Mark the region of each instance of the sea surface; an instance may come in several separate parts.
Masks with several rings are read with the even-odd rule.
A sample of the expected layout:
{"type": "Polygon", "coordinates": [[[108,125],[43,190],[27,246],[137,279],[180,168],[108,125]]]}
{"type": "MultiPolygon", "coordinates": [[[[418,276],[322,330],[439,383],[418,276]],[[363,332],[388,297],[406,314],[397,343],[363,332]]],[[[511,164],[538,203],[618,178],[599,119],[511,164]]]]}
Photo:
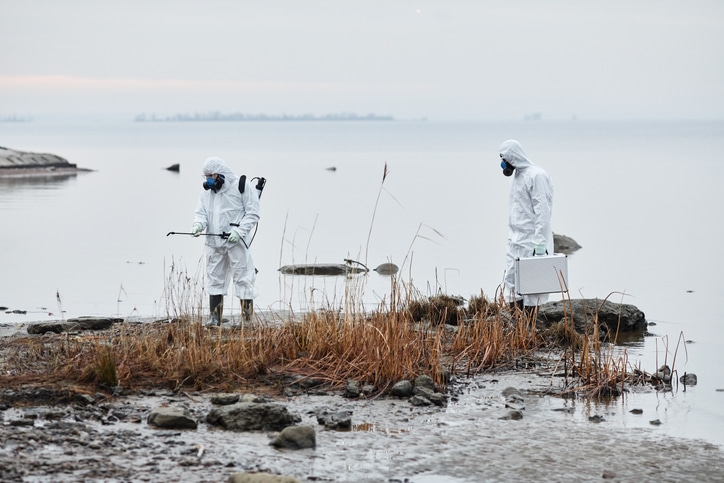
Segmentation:
{"type": "MultiPolygon", "coordinates": [[[[674,366],[678,374],[697,373],[699,384],[665,393],[631,394],[617,402],[611,424],[621,427],[649,427],[649,419],[661,420],[660,433],[724,444],[724,397],[723,344],[724,258],[719,253],[724,234],[724,122],[641,122],[545,121],[494,123],[412,121],[138,122],[124,118],[55,119],[0,123],[0,146],[18,150],[54,153],[90,171],[64,177],[0,179],[0,307],[0,324],[18,324],[88,315],[136,318],[172,316],[181,304],[204,311],[202,239],[168,232],[189,232],[202,181],[201,165],[207,156],[221,156],[239,174],[268,179],[261,199],[262,217],[252,247],[258,270],[257,310],[303,310],[357,306],[369,311],[390,302],[391,278],[373,272],[359,278],[284,276],[278,270],[282,265],[305,263],[340,263],[350,258],[372,269],[385,261],[398,264],[405,293],[496,296],[504,275],[509,181],[499,169],[498,146],[507,139],[519,139],[531,159],[549,172],[555,184],[553,231],[573,238],[583,247],[568,259],[570,298],[600,298],[632,304],[644,311],[653,335],[620,345],[632,366],[651,372],[665,363],[674,366]],[[634,419],[627,415],[630,408],[644,408],[651,417],[634,419]],[[179,163],[180,173],[164,169],[179,163]]],[[[224,314],[238,317],[238,307],[228,295],[224,314]]]]}

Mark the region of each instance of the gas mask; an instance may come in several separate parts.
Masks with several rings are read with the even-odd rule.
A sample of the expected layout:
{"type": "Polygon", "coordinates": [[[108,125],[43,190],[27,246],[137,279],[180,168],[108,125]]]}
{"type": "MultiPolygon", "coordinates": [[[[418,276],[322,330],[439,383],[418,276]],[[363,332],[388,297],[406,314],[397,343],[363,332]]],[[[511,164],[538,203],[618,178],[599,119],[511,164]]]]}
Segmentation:
{"type": "Polygon", "coordinates": [[[509,177],[513,174],[515,167],[510,164],[505,160],[503,158],[500,165],[503,170],[503,174],[507,177],[509,177]]]}
{"type": "Polygon", "coordinates": [[[216,193],[222,187],[225,180],[225,176],[221,174],[217,174],[216,180],[212,177],[207,177],[205,182],[203,184],[203,188],[206,190],[212,190],[216,193]]]}

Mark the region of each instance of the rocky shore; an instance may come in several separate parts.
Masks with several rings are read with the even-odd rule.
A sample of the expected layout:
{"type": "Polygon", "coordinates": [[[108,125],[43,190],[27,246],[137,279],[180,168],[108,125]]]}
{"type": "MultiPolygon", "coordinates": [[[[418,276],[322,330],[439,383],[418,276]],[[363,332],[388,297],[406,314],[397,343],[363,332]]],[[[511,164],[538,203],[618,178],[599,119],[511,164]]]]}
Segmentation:
{"type": "Polygon", "coordinates": [[[51,175],[65,175],[88,170],[71,163],[67,160],[54,154],[20,151],[0,146],[0,177],[48,176],[51,175]]]}
{"type": "Polygon", "coordinates": [[[237,393],[211,394],[150,390],[137,394],[88,394],[64,405],[13,405],[13,396],[44,398],[49,394],[21,394],[6,389],[2,391],[0,438],[0,480],[9,482],[50,481],[103,481],[107,482],[152,481],[291,483],[304,481],[365,482],[578,481],[609,479],[616,481],[722,481],[724,452],[709,443],[677,440],[657,434],[652,422],[649,429],[626,429],[607,422],[616,418],[611,412],[590,414],[585,405],[553,396],[548,378],[538,370],[496,371],[481,377],[453,381],[439,403],[419,403],[429,391],[436,393],[425,377],[404,384],[411,390],[380,398],[367,398],[361,391],[355,398],[344,391],[324,391],[290,381],[283,389],[266,394],[237,393]]]}
{"type": "MultiPolygon", "coordinates": [[[[270,382],[221,394],[150,388],[134,391],[100,387],[94,392],[60,383],[52,387],[27,385],[0,390],[0,481],[16,482],[51,481],[154,481],[285,483],[308,481],[349,482],[396,482],[549,481],[572,482],[608,479],[615,481],[722,481],[724,452],[708,442],[676,439],[661,432],[661,422],[655,410],[618,404],[602,405],[560,396],[565,385],[549,356],[516,359],[515,364],[473,377],[452,377],[445,388],[437,387],[428,376],[400,381],[382,395],[357,381],[348,381],[344,388],[328,388],[323,381],[289,375],[270,382]]],[[[4,340],[37,337],[61,343],[83,331],[105,331],[119,320],[82,318],[59,322],[31,325],[4,340]]],[[[643,314],[628,308],[634,325],[643,320],[643,314]]],[[[584,317],[591,302],[581,301],[577,316],[584,317]]],[[[651,386],[639,390],[656,393],[651,386]]]]}

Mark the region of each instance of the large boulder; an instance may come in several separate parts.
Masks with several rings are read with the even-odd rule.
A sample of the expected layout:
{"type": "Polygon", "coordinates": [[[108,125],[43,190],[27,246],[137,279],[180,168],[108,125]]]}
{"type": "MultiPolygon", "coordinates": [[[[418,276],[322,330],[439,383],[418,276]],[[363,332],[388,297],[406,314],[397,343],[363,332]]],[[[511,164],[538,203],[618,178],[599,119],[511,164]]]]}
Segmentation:
{"type": "Polygon", "coordinates": [[[289,413],[285,406],[277,403],[242,403],[235,404],[212,409],[207,416],[206,421],[213,425],[218,425],[230,430],[241,431],[280,431],[285,428],[300,423],[302,418],[298,415],[289,413]]]}
{"type": "Polygon", "coordinates": [[[64,322],[57,321],[36,323],[28,325],[27,330],[28,334],[44,334],[48,332],[57,333],[93,330],[102,330],[109,329],[115,323],[121,323],[124,319],[120,318],[85,316],[72,318],[64,322]]]}
{"type": "Polygon", "coordinates": [[[54,154],[19,151],[3,147],[0,147],[0,175],[8,175],[10,176],[30,172],[47,173],[55,171],[61,172],[74,171],[78,169],[76,165],[69,162],[65,159],[54,154]]]}
{"type": "Polygon", "coordinates": [[[572,299],[568,300],[547,303],[538,307],[538,324],[547,327],[564,320],[568,321],[572,318],[577,332],[583,332],[594,323],[598,323],[600,329],[608,333],[644,331],[647,325],[644,313],[635,306],[628,304],[623,304],[597,299],[572,299]]]}

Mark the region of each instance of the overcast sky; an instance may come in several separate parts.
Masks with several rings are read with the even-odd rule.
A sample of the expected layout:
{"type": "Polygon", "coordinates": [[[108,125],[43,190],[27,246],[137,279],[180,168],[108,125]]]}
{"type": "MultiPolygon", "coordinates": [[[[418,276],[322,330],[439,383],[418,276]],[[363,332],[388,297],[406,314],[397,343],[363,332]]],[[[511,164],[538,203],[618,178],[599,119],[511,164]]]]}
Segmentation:
{"type": "Polygon", "coordinates": [[[387,114],[399,118],[515,120],[539,111],[546,119],[724,119],[724,0],[468,0],[328,0],[197,0],[0,0],[0,116],[36,116],[50,113],[169,114],[212,111],[278,114],[320,114],[343,112],[387,114]]]}

